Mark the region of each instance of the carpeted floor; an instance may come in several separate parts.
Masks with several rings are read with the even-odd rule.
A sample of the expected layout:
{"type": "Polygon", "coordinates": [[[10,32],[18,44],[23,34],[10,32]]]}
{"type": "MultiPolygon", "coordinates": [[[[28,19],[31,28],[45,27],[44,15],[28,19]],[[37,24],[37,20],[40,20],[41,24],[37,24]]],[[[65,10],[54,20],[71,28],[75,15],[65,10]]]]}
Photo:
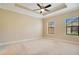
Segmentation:
{"type": "Polygon", "coordinates": [[[61,41],[57,40],[45,39],[41,39],[39,40],[34,40],[26,42],[19,43],[15,44],[8,45],[3,47],[1,45],[0,48],[0,54],[9,55],[75,55],[79,54],[79,45],[77,44],[68,43],[61,41]]]}

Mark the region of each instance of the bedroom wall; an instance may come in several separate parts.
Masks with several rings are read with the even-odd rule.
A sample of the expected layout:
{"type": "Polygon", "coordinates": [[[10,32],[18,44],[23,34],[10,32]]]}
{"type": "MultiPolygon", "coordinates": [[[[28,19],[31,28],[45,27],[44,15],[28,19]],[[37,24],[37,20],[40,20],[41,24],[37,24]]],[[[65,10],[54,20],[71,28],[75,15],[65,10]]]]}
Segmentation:
{"type": "Polygon", "coordinates": [[[50,38],[61,39],[73,41],[79,41],[79,36],[70,35],[66,35],[66,33],[65,28],[66,30],[65,26],[64,19],[70,17],[75,16],[79,16],[79,10],[75,11],[69,13],[67,13],[60,15],[52,17],[54,16],[52,16],[45,18],[43,22],[43,29],[44,27],[43,33],[45,38],[50,38]],[[56,27],[54,32],[56,33],[54,34],[48,34],[47,31],[47,23],[52,20],[55,20],[56,22],[56,27]]]}
{"type": "Polygon", "coordinates": [[[3,42],[7,42],[21,40],[27,39],[26,40],[29,38],[29,39],[32,38],[38,38],[42,37],[42,20],[40,19],[34,18],[30,16],[25,15],[13,12],[6,10],[0,9],[0,40],[1,44],[3,42]]]}

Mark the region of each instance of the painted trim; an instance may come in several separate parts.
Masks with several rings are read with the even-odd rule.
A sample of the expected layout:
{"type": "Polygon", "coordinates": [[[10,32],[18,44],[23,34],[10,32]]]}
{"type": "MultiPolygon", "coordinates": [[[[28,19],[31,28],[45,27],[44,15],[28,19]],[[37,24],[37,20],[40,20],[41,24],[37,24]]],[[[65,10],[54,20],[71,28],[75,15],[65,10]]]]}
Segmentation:
{"type": "Polygon", "coordinates": [[[58,41],[65,43],[72,44],[79,45],[79,42],[78,41],[76,42],[64,39],[60,39],[52,38],[42,38],[44,39],[48,39],[58,41]]]}
{"type": "Polygon", "coordinates": [[[22,40],[11,41],[7,42],[0,43],[0,46],[5,45],[14,44],[24,42],[26,41],[27,43],[29,41],[41,39],[41,37],[39,38],[30,38],[22,40]]]}

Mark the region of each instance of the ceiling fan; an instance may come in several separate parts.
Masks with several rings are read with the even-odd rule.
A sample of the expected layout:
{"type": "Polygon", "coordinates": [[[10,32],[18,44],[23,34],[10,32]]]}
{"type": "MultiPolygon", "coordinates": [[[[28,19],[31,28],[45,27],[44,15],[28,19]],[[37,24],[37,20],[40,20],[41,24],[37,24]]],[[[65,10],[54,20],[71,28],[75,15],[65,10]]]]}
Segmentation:
{"type": "MultiPolygon", "coordinates": [[[[33,11],[40,10],[40,14],[44,15],[42,13],[45,11],[49,11],[47,8],[51,7],[51,4],[49,4],[45,6],[42,5],[44,4],[41,5],[37,3],[36,5],[40,8],[39,9],[35,9],[31,11],[33,11]]],[[[16,7],[18,7],[28,10],[29,10],[31,9],[27,9],[29,8],[23,6],[19,4],[15,4],[16,7]]]]}
{"type": "Polygon", "coordinates": [[[35,9],[32,11],[40,10],[40,14],[41,14],[45,11],[49,12],[47,11],[49,11],[47,8],[51,7],[51,4],[49,4],[45,6],[42,5],[44,4],[41,5],[37,3],[37,6],[41,9],[35,9]]]}

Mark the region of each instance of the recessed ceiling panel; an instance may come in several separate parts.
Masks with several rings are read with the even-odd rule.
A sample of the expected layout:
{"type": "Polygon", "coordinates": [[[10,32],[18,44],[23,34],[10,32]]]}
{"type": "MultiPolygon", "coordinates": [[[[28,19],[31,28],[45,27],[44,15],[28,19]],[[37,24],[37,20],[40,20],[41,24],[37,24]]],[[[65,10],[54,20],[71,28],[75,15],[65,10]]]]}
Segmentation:
{"type": "MultiPolygon", "coordinates": [[[[66,6],[64,3],[39,3],[41,6],[45,7],[47,5],[51,4],[51,7],[45,9],[48,9],[49,11],[44,11],[42,13],[46,15],[46,14],[48,14],[55,11],[58,11],[58,10],[62,9],[66,6]]],[[[37,3],[21,3],[17,5],[20,5],[20,8],[23,8],[24,9],[24,7],[27,8],[27,10],[40,14],[40,7],[39,6],[37,6],[37,3]],[[38,10],[36,10],[37,8],[38,10]],[[22,7],[21,6],[22,6],[22,7]]]]}

